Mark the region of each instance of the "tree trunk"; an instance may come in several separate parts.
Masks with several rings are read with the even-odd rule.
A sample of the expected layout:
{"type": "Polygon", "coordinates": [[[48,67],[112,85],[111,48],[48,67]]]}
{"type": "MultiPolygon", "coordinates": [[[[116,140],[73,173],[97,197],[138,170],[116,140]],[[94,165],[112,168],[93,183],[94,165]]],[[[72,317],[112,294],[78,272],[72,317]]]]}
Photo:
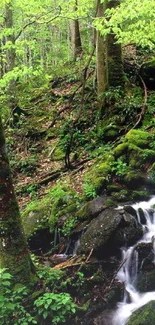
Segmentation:
{"type": "MultiPolygon", "coordinates": [[[[6,54],[7,60],[6,69],[6,73],[13,70],[15,67],[16,52],[15,49],[15,37],[13,29],[13,17],[12,2],[9,2],[5,7],[5,26],[8,31],[10,31],[7,36],[6,39],[6,43],[9,43],[10,48],[8,49],[7,50],[6,54]]],[[[14,114],[13,109],[17,106],[16,91],[16,83],[14,78],[13,78],[9,81],[7,89],[8,102],[8,105],[14,116],[14,114]]]]}
{"type": "MultiPolygon", "coordinates": [[[[106,40],[106,55],[107,59],[108,79],[108,86],[111,87],[123,86],[124,84],[125,79],[124,78],[123,64],[122,55],[122,48],[120,44],[116,44],[116,40],[115,35],[114,33],[111,33],[107,35],[106,40]]],[[[120,4],[120,0],[109,0],[105,2],[105,10],[108,9],[115,8],[120,4]]]]}
{"type": "Polygon", "coordinates": [[[32,264],[29,253],[25,236],[24,235],[20,217],[19,208],[16,199],[12,182],[11,175],[8,158],[6,153],[5,144],[5,140],[2,125],[1,116],[0,119],[0,268],[8,268],[9,272],[13,275],[15,283],[26,283],[28,284],[31,278],[31,268],[32,264]]]}
{"type": "MultiPolygon", "coordinates": [[[[97,78],[97,83],[98,95],[99,97],[103,94],[107,87],[107,75],[106,56],[106,45],[105,40],[103,36],[101,36],[99,31],[97,31],[96,34],[96,60],[97,78]]],[[[103,17],[104,13],[104,11],[103,4],[98,0],[98,2],[97,7],[98,5],[97,12],[97,17],[103,17]]]]}
{"type": "MultiPolygon", "coordinates": [[[[80,32],[79,23],[78,19],[74,19],[73,22],[72,22],[70,27],[71,31],[71,38],[72,48],[73,58],[75,59],[81,54],[82,50],[82,46],[80,32]]],[[[74,13],[77,9],[78,3],[77,5],[77,0],[75,0],[75,6],[73,8],[74,13]]]]}
{"type": "MultiPolygon", "coordinates": [[[[97,65],[97,75],[98,93],[99,97],[102,95],[107,88],[112,87],[123,86],[124,84],[124,76],[122,56],[122,49],[120,44],[116,44],[115,34],[113,33],[108,34],[106,37],[100,35],[99,31],[97,31],[96,47],[97,65]]],[[[114,8],[118,6],[120,2],[119,0],[106,0],[103,5],[99,0],[98,1],[98,17],[103,17],[104,15],[105,10],[109,8],[114,8]]]]}
{"type": "Polygon", "coordinates": [[[6,29],[10,30],[10,32],[8,36],[7,35],[6,40],[10,45],[10,49],[7,50],[7,72],[10,71],[12,71],[15,66],[15,57],[16,55],[14,46],[15,44],[15,38],[13,28],[13,16],[12,7],[11,3],[7,3],[5,9],[5,25],[6,29]]]}

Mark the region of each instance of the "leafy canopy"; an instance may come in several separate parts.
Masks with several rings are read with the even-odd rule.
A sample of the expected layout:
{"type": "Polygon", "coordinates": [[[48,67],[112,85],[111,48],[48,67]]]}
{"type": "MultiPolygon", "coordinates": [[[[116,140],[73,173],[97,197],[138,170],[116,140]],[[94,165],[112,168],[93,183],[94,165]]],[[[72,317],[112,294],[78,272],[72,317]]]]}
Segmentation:
{"type": "MultiPolygon", "coordinates": [[[[116,35],[118,43],[124,43],[122,44],[133,43],[139,45],[143,47],[148,47],[152,50],[155,46],[155,32],[154,34],[155,26],[155,0],[122,0],[120,4],[117,8],[108,9],[106,10],[104,18],[99,18],[95,19],[94,24],[99,31],[100,31],[102,35],[106,35],[107,33],[112,32],[116,35]]],[[[106,0],[101,0],[102,4],[106,0]]]]}

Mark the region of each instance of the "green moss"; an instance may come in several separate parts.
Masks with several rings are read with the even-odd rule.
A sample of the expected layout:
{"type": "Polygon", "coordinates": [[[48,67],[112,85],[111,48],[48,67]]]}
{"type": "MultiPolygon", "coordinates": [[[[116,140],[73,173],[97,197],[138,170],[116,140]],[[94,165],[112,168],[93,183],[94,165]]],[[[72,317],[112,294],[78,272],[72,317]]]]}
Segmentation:
{"type": "Polygon", "coordinates": [[[28,238],[37,230],[38,226],[43,229],[44,227],[45,229],[48,225],[48,221],[51,209],[52,203],[51,205],[51,200],[49,196],[49,194],[42,199],[40,200],[36,200],[29,203],[26,208],[22,213],[22,221],[25,233],[27,238],[28,238]]]}
{"type": "Polygon", "coordinates": [[[56,148],[52,155],[52,160],[57,161],[63,160],[65,155],[64,154],[63,150],[59,147],[57,148],[56,148]]]}
{"type": "Polygon", "coordinates": [[[118,145],[114,150],[114,154],[116,158],[117,158],[125,154],[126,153],[127,153],[128,148],[128,144],[126,143],[122,143],[118,145]]]}
{"type": "Polygon", "coordinates": [[[105,202],[105,206],[107,207],[111,207],[115,206],[115,203],[113,199],[107,199],[105,202]]]}
{"type": "Polygon", "coordinates": [[[131,130],[126,134],[125,139],[130,144],[132,144],[138,147],[142,148],[146,148],[149,144],[149,142],[150,142],[152,138],[152,134],[149,133],[149,132],[141,130],[135,130],[133,129],[131,130]]]}
{"type": "Polygon", "coordinates": [[[138,172],[139,171],[135,171],[131,169],[131,170],[127,172],[126,176],[124,178],[125,182],[130,185],[130,184],[134,184],[134,183],[136,184],[141,183],[142,176],[140,171],[138,172]]]}
{"type": "Polygon", "coordinates": [[[128,325],[151,325],[155,324],[155,302],[153,301],[144,306],[135,312],[131,317],[127,324],[128,325]]]}
{"type": "Polygon", "coordinates": [[[127,190],[122,190],[124,189],[121,190],[118,192],[111,193],[111,195],[114,199],[115,201],[120,202],[122,201],[123,202],[128,200],[129,196],[129,194],[127,190]]]}
{"type": "Polygon", "coordinates": [[[155,184],[155,163],[154,163],[151,168],[150,168],[148,173],[148,177],[151,181],[151,182],[155,184]]]}
{"type": "Polygon", "coordinates": [[[150,193],[145,191],[139,190],[140,191],[136,190],[138,191],[132,191],[132,192],[131,196],[132,194],[132,199],[137,200],[148,200],[150,196],[150,193]]]}

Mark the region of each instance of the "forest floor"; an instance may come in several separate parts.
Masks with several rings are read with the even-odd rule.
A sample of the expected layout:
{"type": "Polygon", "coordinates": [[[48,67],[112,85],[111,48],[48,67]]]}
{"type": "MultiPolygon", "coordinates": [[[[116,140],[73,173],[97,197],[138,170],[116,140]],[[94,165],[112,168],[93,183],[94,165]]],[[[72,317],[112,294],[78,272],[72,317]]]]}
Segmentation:
{"type": "MultiPolygon", "coordinates": [[[[70,103],[70,97],[77,87],[79,89],[79,82],[60,82],[60,86],[52,90],[48,89],[47,93],[45,92],[35,99],[32,105],[27,107],[25,111],[31,113],[27,116],[21,115],[19,122],[12,127],[8,127],[6,133],[8,147],[11,147],[11,151],[9,151],[10,162],[12,170],[16,193],[20,208],[23,210],[33,197],[41,198],[57,181],[59,178],[59,181],[66,182],[79,194],[83,194],[83,184],[85,174],[93,163],[93,159],[80,145],[80,157],[76,159],[76,150],[71,153],[72,169],[66,169],[65,164],[65,150],[59,136],[59,131],[63,126],[67,119],[72,119],[74,122],[76,107],[73,100],[70,103]],[[52,95],[52,99],[49,100],[49,94],[51,90],[52,95]],[[69,98],[64,100],[65,104],[63,102],[64,96],[69,98]],[[51,102],[54,97],[54,103],[51,102]],[[55,116],[59,117],[55,120],[55,116]],[[62,110],[61,114],[58,113],[62,110]]],[[[87,134],[90,130],[90,125],[84,129],[84,133],[87,134]]],[[[76,97],[80,96],[81,89],[77,92],[76,97]]]]}

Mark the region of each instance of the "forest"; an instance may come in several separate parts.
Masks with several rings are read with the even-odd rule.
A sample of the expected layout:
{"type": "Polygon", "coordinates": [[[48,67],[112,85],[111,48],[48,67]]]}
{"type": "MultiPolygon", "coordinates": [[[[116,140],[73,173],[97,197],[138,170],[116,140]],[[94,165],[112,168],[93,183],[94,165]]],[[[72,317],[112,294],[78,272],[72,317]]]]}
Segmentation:
{"type": "Polygon", "coordinates": [[[155,0],[148,0],[0,0],[0,7],[0,325],[155,325],[155,320],[155,0]]]}

